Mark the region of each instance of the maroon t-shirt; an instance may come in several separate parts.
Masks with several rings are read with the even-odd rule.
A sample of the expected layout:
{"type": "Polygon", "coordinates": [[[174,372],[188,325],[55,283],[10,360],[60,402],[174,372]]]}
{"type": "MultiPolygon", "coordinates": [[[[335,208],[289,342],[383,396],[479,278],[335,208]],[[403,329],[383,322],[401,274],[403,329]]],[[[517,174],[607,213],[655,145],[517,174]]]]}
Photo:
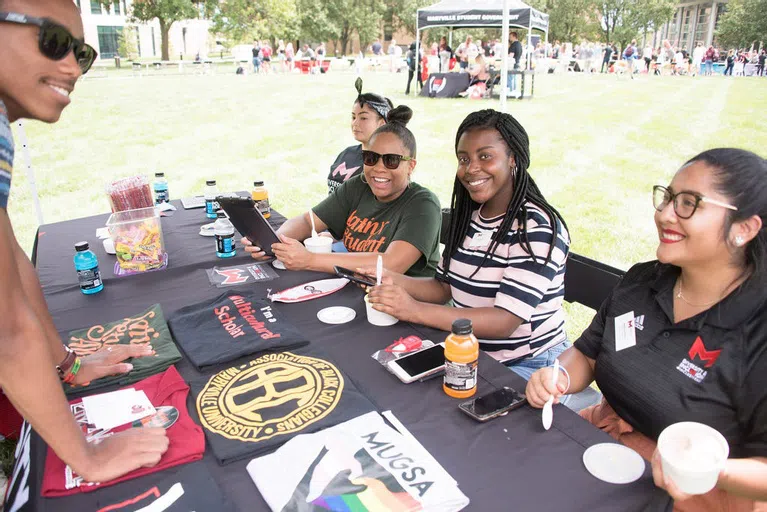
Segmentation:
{"type": "Polygon", "coordinates": [[[149,426],[165,426],[170,446],[156,466],[149,468],[141,468],[109,482],[95,483],[86,482],[69,467],[49,448],[46,460],[41,494],[46,497],[56,497],[91,491],[183,464],[199,460],[203,457],[205,442],[202,430],[189,416],[186,404],[189,387],[172,365],[164,373],[152,376],[128,387],[145,392],[149,400],[158,411],[155,416],[107,431],[95,429],[93,425],[88,425],[81,399],[70,401],[70,407],[84,434],[90,439],[106,438],[117,432],[140,426],[150,420],[149,426]]]}

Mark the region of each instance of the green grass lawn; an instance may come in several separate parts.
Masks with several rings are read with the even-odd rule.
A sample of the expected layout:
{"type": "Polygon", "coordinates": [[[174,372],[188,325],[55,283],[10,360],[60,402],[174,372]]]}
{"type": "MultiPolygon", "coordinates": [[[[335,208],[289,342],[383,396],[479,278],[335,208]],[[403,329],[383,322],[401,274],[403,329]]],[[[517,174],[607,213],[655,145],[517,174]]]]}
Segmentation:
{"type": "MultiPolygon", "coordinates": [[[[173,198],[202,193],[205,179],[217,179],[220,191],[249,189],[256,178],[266,182],[275,208],[289,216],[302,212],[325,197],[328,168],[340,150],[353,143],[349,131],[350,108],[355,97],[354,74],[338,72],[315,76],[237,76],[220,70],[216,76],[146,76],[139,79],[126,70],[79,82],[72,104],[57,125],[26,124],[46,224],[109,211],[103,185],[117,177],[165,171],[173,198]]],[[[625,269],[635,262],[653,258],[657,242],[650,199],[651,185],[667,183],[681,163],[703,149],[727,145],[762,151],[767,135],[767,117],[758,114],[767,108],[766,81],[752,78],[624,77],[575,75],[537,75],[533,101],[510,101],[508,108],[528,130],[532,146],[532,174],[549,201],[562,212],[570,228],[574,251],[625,269]]],[[[415,180],[434,190],[445,206],[449,201],[455,169],[454,138],[459,123],[472,110],[498,107],[498,101],[436,100],[404,95],[405,74],[366,73],[364,90],[382,93],[414,110],[411,126],[419,145],[415,180]]],[[[9,211],[20,243],[29,251],[37,225],[19,146],[9,211]]],[[[586,326],[592,313],[571,305],[569,333],[574,336],[586,326]]],[[[82,238],[95,241],[94,233],[83,233],[82,238]]]]}

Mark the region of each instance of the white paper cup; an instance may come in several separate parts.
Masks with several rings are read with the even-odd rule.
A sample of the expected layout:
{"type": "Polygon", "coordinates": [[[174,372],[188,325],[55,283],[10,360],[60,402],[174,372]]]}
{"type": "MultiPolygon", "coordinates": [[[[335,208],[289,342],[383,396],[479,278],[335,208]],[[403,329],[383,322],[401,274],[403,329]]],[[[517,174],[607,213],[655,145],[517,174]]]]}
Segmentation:
{"type": "Polygon", "coordinates": [[[329,237],[321,236],[307,238],[303,243],[309,252],[316,253],[331,253],[332,251],[333,239],[329,237]]]}
{"type": "Polygon", "coordinates": [[[379,326],[390,326],[396,324],[399,320],[395,317],[383,312],[374,309],[368,300],[368,295],[365,295],[364,300],[366,305],[366,309],[368,322],[374,325],[379,326]]]}
{"type": "Polygon", "coordinates": [[[680,422],[671,425],[662,431],[659,437],[657,446],[661,456],[663,473],[667,477],[671,479],[682,492],[694,495],[705,494],[715,487],[720,473],[724,466],[729,454],[729,446],[725,438],[716,430],[704,424],[693,422],[680,422]]]}

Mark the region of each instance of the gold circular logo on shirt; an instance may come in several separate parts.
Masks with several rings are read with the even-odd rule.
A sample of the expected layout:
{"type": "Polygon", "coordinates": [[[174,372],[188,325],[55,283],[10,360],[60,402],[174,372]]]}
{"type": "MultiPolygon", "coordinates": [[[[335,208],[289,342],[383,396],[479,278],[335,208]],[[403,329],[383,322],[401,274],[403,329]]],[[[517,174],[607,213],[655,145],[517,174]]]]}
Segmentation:
{"type": "Polygon", "coordinates": [[[197,408],[200,419],[205,428],[229,439],[250,442],[259,442],[276,436],[295,433],[324,418],[332,412],[339,402],[344,384],[342,375],[336,367],[322,359],[283,352],[266,355],[242,365],[221,371],[210,379],[197,398],[197,408]]]}

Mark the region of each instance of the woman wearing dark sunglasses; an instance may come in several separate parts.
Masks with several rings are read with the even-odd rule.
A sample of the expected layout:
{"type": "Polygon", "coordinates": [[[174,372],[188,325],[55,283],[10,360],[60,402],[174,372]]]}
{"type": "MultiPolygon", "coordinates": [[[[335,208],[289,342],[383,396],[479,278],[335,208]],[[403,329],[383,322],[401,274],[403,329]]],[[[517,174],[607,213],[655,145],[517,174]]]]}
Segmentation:
{"type": "MultiPolygon", "coordinates": [[[[135,429],[106,438],[99,444],[88,444],[73,417],[63,392],[59,377],[81,386],[99,377],[130,371],[131,364],[118,364],[129,357],[151,356],[151,349],[117,348],[80,358],[65,350],[48,311],[34,268],[17,242],[6,210],[11,181],[14,151],[10,123],[22,117],[55,123],[68,103],[76,81],[92,62],[95,52],[82,42],[83,30],[77,7],[69,0],[0,0],[0,312],[0,385],[3,395],[0,400],[9,400],[34,429],[74,471],[90,482],[106,482],[136,469],[156,465],[169,445],[164,429],[135,429]]],[[[9,415],[4,415],[0,420],[4,427],[9,415]]]]}
{"type": "Polygon", "coordinates": [[[530,380],[526,392],[529,404],[540,408],[549,397],[582,390],[595,380],[604,395],[603,403],[580,412],[582,416],[651,461],[655,483],[676,499],[675,510],[700,512],[726,510],[767,510],[767,229],[767,161],[754,153],[738,149],[714,149],[701,153],[682,166],[668,186],[655,186],[652,193],[658,237],[657,260],[633,266],[602,306],[588,329],[560,359],[564,369],[554,387],[550,368],[538,371],[530,380]],[[682,493],[663,471],[655,444],[662,429],[680,421],[702,422],[718,430],[728,441],[731,452],[714,490],[705,495],[691,496],[682,493]]]}
{"type": "MultiPolygon", "coordinates": [[[[364,167],[363,173],[345,182],[310,212],[289,220],[277,231],[283,243],[273,244],[272,248],[276,256],[288,269],[333,272],[334,265],[350,268],[375,264],[378,255],[382,253],[385,267],[416,276],[432,276],[437,264],[441,213],[439,201],[431,191],[411,181],[411,176],[416,166],[416,140],[406,125],[413,113],[407,106],[399,106],[387,112],[386,122],[372,134],[367,149],[362,152],[364,167]],[[317,254],[308,252],[299,240],[307,239],[312,233],[310,214],[314,215],[317,232],[327,230],[337,239],[343,241],[348,253],[317,254]]],[[[264,253],[245,239],[241,239],[246,249],[256,259],[264,259],[264,253]]]]}
{"type": "MultiPolygon", "coordinates": [[[[526,131],[511,115],[491,110],[483,110],[469,114],[458,129],[455,142],[457,168],[451,204],[451,219],[444,251],[435,278],[420,279],[404,276],[387,266],[387,274],[382,285],[371,289],[369,300],[373,307],[403,320],[449,331],[453,321],[459,318],[471,318],[481,348],[527,379],[536,370],[551,363],[564,348],[566,340],[562,307],[565,264],[569,248],[569,237],[566,226],[559,214],[543,197],[528,171],[530,163],[529,141],[526,131]]],[[[367,268],[362,271],[374,275],[374,269],[367,268]]]]}

